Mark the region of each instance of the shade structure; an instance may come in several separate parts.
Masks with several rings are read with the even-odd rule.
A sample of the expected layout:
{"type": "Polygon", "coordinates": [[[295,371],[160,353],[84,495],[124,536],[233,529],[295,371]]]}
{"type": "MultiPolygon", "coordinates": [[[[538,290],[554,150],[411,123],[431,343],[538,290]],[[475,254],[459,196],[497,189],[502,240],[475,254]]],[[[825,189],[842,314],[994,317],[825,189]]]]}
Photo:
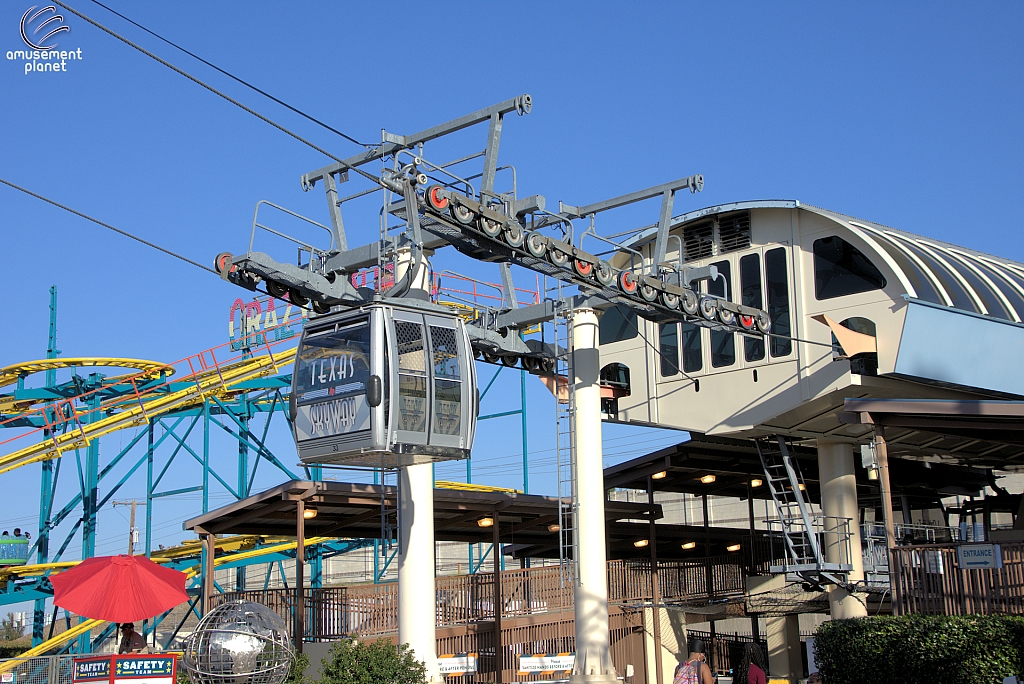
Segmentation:
{"type": "Polygon", "coordinates": [[[55,604],[81,616],[120,623],[140,621],[155,616],[188,600],[185,585],[186,575],[179,571],[163,567],[142,556],[119,555],[86,559],[78,566],[52,577],[55,604]]]}

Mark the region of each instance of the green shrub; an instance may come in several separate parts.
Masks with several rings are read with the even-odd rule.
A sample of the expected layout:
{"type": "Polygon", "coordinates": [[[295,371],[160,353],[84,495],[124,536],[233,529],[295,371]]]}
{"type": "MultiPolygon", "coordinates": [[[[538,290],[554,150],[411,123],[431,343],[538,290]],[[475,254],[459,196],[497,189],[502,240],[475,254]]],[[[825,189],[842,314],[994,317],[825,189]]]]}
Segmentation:
{"type": "Polygon", "coordinates": [[[335,643],[326,657],[322,659],[320,684],[421,684],[426,681],[426,668],[421,661],[416,660],[408,644],[396,646],[387,638],[372,643],[353,639],[346,639],[335,643]]]}
{"type": "Polygon", "coordinates": [[[305,676],[305,670],[309,667],[310,661],[309,656],[304,653],[294,655],[290,667],[289,672],[284,681],[284,684],[310,684],[311,680],[305,676]]]}
{"type": "Polygon", "coordinates": [[[885,681],[936,684],[991,684],[1016,674],[1024,674],[1024,617],[1010,616],[912,616],[874,617],[830,621],[820,625],[815,638],[816,661],[827,684],[874,684],[885,681]]]}

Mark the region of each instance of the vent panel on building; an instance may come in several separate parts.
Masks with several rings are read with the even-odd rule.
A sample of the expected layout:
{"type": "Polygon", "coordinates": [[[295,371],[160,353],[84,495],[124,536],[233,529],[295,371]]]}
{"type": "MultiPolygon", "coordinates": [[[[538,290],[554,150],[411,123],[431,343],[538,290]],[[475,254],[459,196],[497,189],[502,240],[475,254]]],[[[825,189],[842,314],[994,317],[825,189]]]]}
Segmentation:
{"type": "Polygon", "coordinates": [[[706,221],[687,226],[683,230],[683,241],[686,261],[691,261],[713,256],[713,222],[706,221]]]}
{"type": "Polygon", "coordinates": [[[719,253],[725,253],[740,250],[749,247],[751,242],[750,223],[750,212],[738,212],[719,217],[719,253]]]}

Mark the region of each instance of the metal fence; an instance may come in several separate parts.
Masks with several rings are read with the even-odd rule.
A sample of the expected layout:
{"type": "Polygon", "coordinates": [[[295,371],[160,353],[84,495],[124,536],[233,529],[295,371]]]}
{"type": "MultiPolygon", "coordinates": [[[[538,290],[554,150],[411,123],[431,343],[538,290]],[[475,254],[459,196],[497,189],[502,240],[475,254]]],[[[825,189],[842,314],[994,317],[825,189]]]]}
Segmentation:
{"type": "Polygon", "coordinates": [[[728,634],[714,634],[707,631],[687,630],[688,639],[699,639],[704,641],[709,651],[709,659],[715,671],[720,674],[732,674],[742,661],[745,647],[749,643],[757,643],[763,649],[767,663],[768,648],[766,639],[755,639],[750,635],[728,634]]]}
{"type": "Polygon", "coordinates": [[[0,674],[14,673],[14,684],[71,684],[73,676],[73,655],[58,655],[27,658],[20,658],[0,659],[0,674]]]}
{"type": "Polygon", "coordinates": [[[1024,543],[1001,543],[1003,567],[998,569],[961,569],[957,562],[957,544],[932,544],[900,546],[891,550],[892,583],[894,594],[894,607],[896,614],[1024,614],[1024,543]]]}

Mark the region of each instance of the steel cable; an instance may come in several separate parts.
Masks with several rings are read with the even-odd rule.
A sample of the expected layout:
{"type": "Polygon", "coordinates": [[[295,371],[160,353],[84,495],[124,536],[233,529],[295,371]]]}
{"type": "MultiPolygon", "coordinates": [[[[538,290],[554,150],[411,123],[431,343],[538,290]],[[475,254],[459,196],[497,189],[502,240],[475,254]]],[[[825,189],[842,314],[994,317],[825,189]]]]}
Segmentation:
{"type": "Polygon", "coordinates": [[[355,144],[367,148],[376,147],[359,141],[312,116],[292,106],[248,82],[215,65],[192,52],[169,40],[111,8],[96,0],[91,1],[99,6],[167,44],[181,51],[222,74],[251,89],[297,114],[309,120],[355,144]]]}

